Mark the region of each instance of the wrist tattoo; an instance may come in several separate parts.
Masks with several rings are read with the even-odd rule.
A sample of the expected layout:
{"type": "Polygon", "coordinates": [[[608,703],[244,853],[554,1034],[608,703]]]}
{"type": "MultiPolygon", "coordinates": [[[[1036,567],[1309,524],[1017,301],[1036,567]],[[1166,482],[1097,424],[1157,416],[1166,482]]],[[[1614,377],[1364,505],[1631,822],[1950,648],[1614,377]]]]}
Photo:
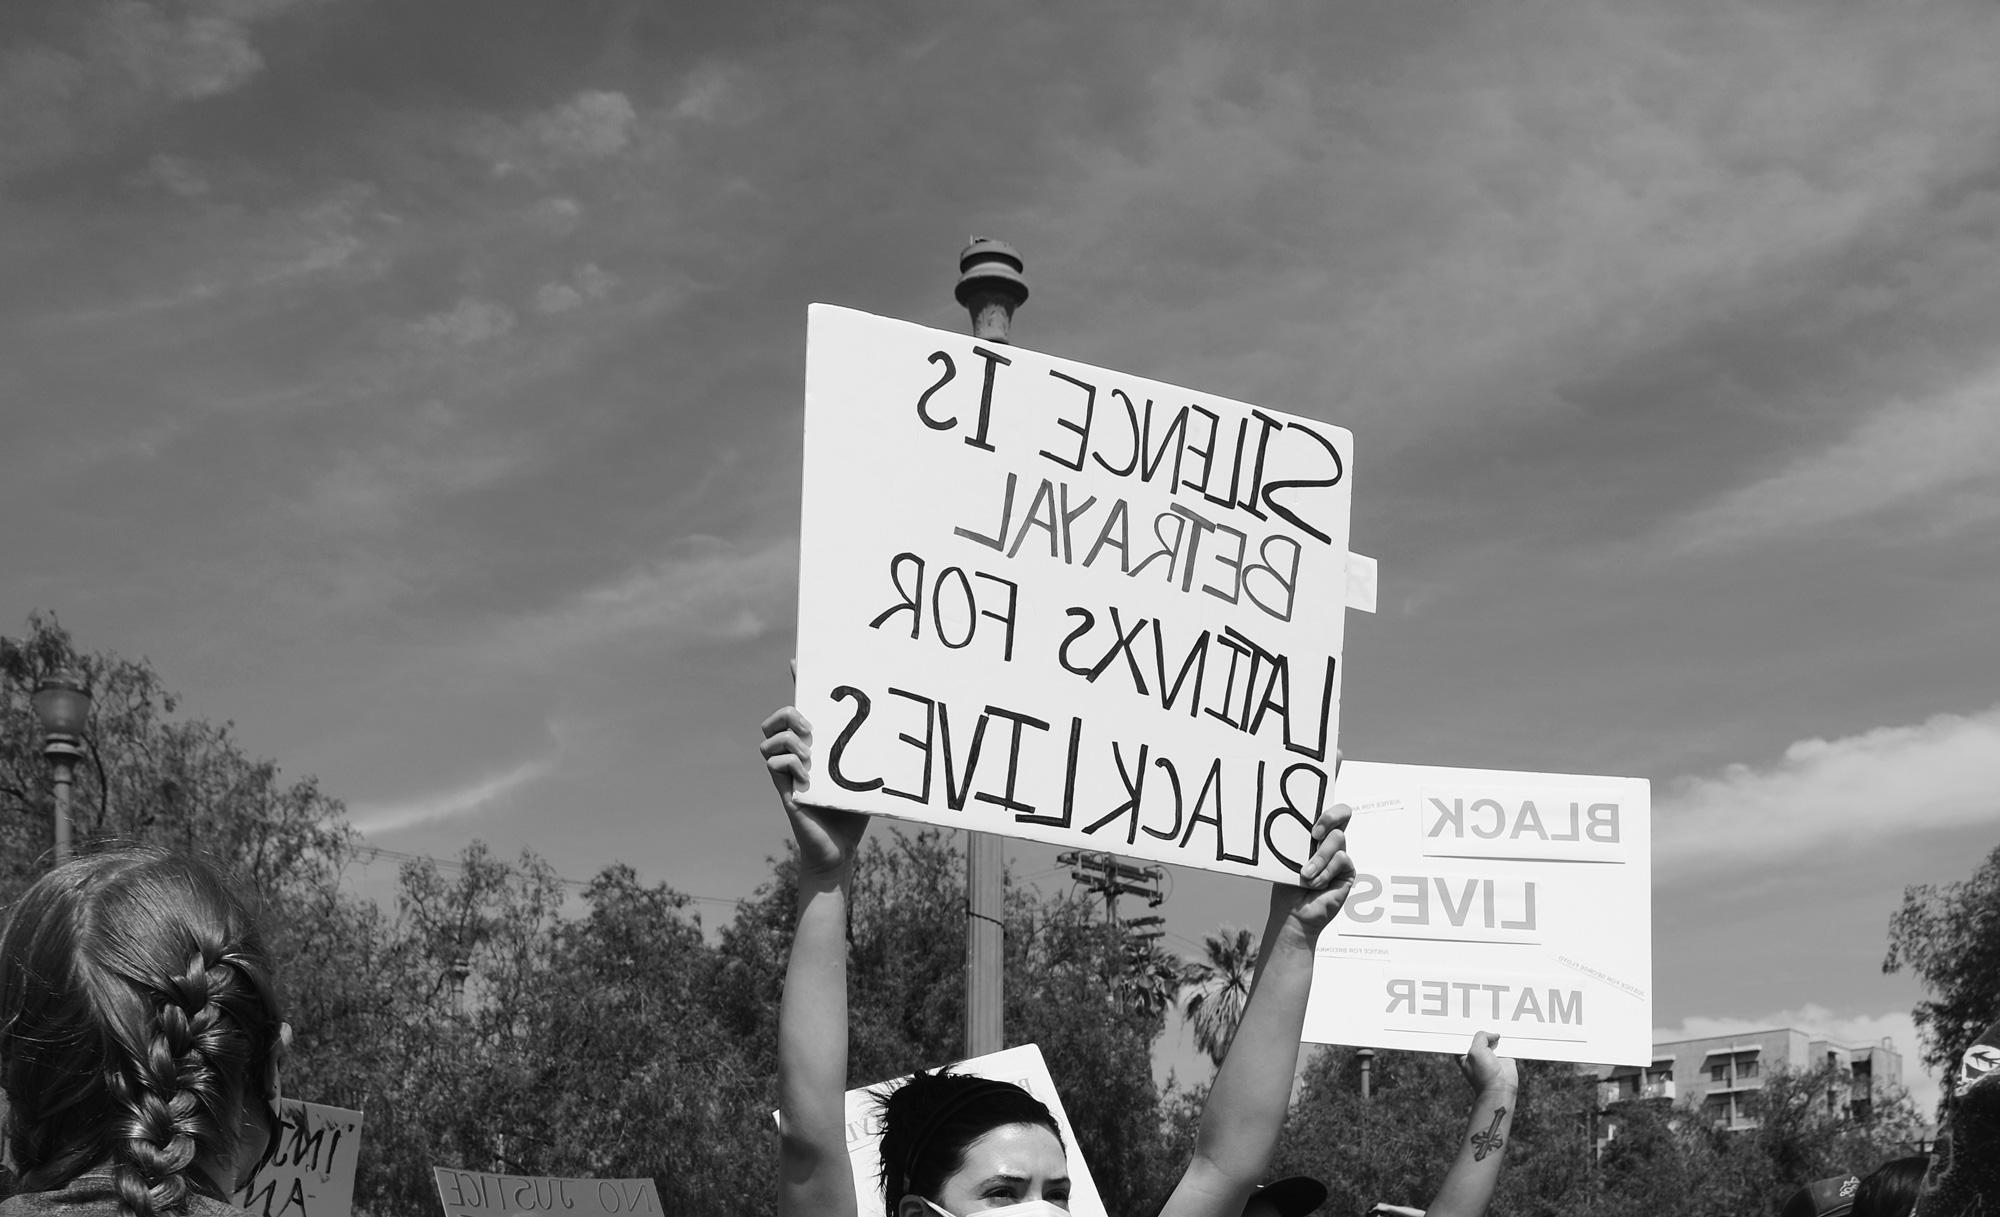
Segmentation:
{"type": "Polygon", "coordinates": [[[1499,1129],[1508,1109],[1504,1106],[1498,1108],[1494,1113],[1491,1128],[1475,1132],[1470,1136],[1470,1142],[1475,1148],[1475,1161],[1481,1161],[1491,1153],[1497,1152],[1505,1145],[1505,1138],[1500,1134],[1499,1129]]]}

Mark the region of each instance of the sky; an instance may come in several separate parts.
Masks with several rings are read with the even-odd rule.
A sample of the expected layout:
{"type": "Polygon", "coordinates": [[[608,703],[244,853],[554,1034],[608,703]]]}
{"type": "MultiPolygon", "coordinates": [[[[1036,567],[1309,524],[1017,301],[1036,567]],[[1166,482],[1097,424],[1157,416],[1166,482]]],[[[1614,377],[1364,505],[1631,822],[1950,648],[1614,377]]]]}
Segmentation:
{"type": "MultiPolygon", "coordinates": [[[[1648,777],[1655,795],[1655,1018],[1663,1037],[1778,1024],[1899,1043],[1914,1091],[1929,1099],[1908,1017],[1917,982],[1880,973],[1887,921],[1907,885],[1964,879],[2000,832],[2000,73],[2000,9],[1988,4],[1311,2],[1007,6],[894,3],[671,5],[625,0],[14,0],[0,9],[0,521],[0,629],[52,609],[85,647],[150,657],[192,715],[231,720],[249,749],[321,781],[376,846],[450,857],[476,837],[581,878],[616,860],[693,895],[711,926],[763,878],[786,833],[755,753],[758,720],[787,699],[795,615],[805,306],[818,300],[957,331],[956,254],[973,233],[1017,246],[1033,289],[1013,328],[1020,345],[1337,423],[1355,433],[1352,547],[1381,561],[1379,613],[1348,619],[1342,746],[1351,758],[1648,777]]],[[[1170,947],[1191,951],[1220,924],[1262,920],[1256,885],[1180,871],[1166,907],[1170,947]]],[[[1013,848],[1020,874],[1064,884],[1047,848],[1013,848]]],[[[387,894],[392,863],[355,880],[387,894]]]]}

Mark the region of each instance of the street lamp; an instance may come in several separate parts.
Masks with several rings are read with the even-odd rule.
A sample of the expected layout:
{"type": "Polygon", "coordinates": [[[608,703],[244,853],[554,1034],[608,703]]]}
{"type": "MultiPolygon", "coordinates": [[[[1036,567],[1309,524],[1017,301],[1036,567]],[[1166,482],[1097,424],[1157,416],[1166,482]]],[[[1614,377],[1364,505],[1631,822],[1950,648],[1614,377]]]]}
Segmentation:
{"type": "Polygon", "coordinates": [[[53,769],[55,802],[54,861],[59,865],[69,857],[71,841],[70,800],[76,762],[84,756],[82,744],[92,702],[88,686],[80,672],[65,669],[48,674],[38,684],[31,701],[43,733],[43,752],[53,769]]]}
{"type": "Polygon", "coordinates": [[[1006,242],[984,237],[973,237],[960,255],[961,276],[954,290],[955,299],[969,311],[973,337],[1001,343],[1010,343],[1010,325],[1015,311],[1028,298],[1029,290],[1023,273],[1024,263],[1019,253],[1006,242]]]}
{"type": "MultiPolygon", "coordinates": [[[[964,1050],[968,1058],[998,1052],[1004,1045],[1003,855],[1001,838],[989,833],[972,832],[967,835],[967,954],[964,1050]]],[[[1011,319],[1028,294],[1021,256],[1010,244],[989,238],[973,237],[960,254],[961,275],[954,289],[955,298],[967,309],[974,338],[1001,344],[1009,343],[1011,319]]]]}

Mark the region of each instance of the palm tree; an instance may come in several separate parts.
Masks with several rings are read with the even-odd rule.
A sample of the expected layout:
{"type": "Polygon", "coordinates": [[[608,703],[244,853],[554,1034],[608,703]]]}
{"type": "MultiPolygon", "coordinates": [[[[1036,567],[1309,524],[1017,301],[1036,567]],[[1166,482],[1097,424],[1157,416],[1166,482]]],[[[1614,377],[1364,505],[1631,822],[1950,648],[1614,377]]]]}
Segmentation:
{"type": "Polygon", "coordinates": [[[1219,1067],[1242,1017],[1249,993],[1258,953],[1258,939],[1250,930],[1224,926],[1221,934],[1205,937],[1206,961],[1189,966],[1190,981],[1183,994],[1182,1011],[1194,1034],[1196,1044],[1219,1067]]]}

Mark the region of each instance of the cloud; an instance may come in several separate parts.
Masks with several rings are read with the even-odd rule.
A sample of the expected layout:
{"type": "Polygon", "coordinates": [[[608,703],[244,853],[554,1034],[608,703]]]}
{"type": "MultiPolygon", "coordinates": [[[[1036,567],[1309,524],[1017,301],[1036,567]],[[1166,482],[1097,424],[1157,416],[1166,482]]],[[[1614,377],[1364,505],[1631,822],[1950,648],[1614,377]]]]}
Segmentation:
{"type": "Polygon", "coordinates": [[[451,309],[424,317],[411,325],[411,333],[423,341],[443,346],[468,346],[504,336],[513,330],[516,318],[513,312],[503,304],[473,296],[464,296],[451,309]]]}
{"type": "Polygon", "coordinates": [[[632,103],[621,93],[588,89],[570,101],[532,119],[528,125],[529,132],[545,146],[559,155],[587,158],[607,157],[624,149],[630,140],[636,116],[632,103]]]}
{"type": "Polygon", "coordinates": [[[397,431],[374,445],[338,455],[329,469],[314,479],[306,495],[305,510],[317,525],[338,530],[385,530],[401,522],[414,502],[469,491],[514,473],[527,463],[530,455],[524,445],[472,431],[442,402],[432,400],[419,407],[397,431]]]}
{"type": "Polygon", "coordinates": [[[1686,1018],[1679,1027],[1655,1028],[1654,1042],[1662,1042],[1723,1036],[1790,1027],[1852,1048],[1890,1040],[1903,1059],[1903,1082],[1920,1116],[1928,1120],[1935,1114],[1941,1095],[1938,1080],[1925,1071],[1920,1060],[1920,1044],[1912,1017],[1906,1010],[1877,1015],[1861,1014],[1840,1015],[1823,1006],[1809,1003],[1796,1009],[1780,1011],[1757,1018],[1697,1015],[1686,1018]]]}
{"type": "Polygon", "coordinates": [[[192,159],[161,153],[149,159],[146,177],[171,193],[184,199],[194,199],[207,195],[213,187],[198,165],[192,159]]]}
{"type": "Polygon", "coordinates": [[[241,20],[215,13],[192,12],[177,18],[142,0],[116,0],[100,9],[95,38],[100,51],[117,62],[143,91],[156,93],[172,100],[190,100],[222,94],[242,85],[261,70],[265,62],[250,40],[248,28],[241,20]]]}
{"type": "Polygon", "coordinates": [[[526,174],[539,176],[564,166],[605,160],[625,151],[632,142],[639,117],[630,100],[620,91],[584,90],[571,99],[511,125],[496,120],[477,123],[468,136],[470,149],[490,162],[494,175],[526,174]]]}
{"type": "Polygon", "coordinates": [[[533,305],[536,311],[545,315],[551,315],[575,309],[587,302],[603,299],[616,286],[617,278],[594,263],[586,263],[577,270],[567,282],[557,281],[543,284],[536,290],[533,305]]]}
{"type": "Polygon", "coordinates": [[[237,90],[264,71],[265,60],[253,42],[254,27],[313,0],[196,0],[171,8],[138,0],[79,1],[61,6],[40,37],[21,37],[0,56],[0,174],[38,168],[93,149],[131,126],[152,120],[164,106],[214,97],[237,90]]]}
{"type": "Polygon", "coordinates": [[[1941,5],[1919,22],[1885,12],[1836,21],[1811,6],[1477,6],[1393,66],[1333,85],[1343,47],[1294,38],[1251,62],[1207,39],[1149,77],[1144,127],[1119,139],[1077,137],[1074,169],[1000,226],[1089,280],[1090,298],[1117,302],[1143,280],[1148,307],[1099,310],[1088,345],[1142,350],[1165,344],[1156,334],[1259,334],[1254,343],[1180,343],[1173,380],[1229,384],[1252,396],[1273,384],[1306,409],[1370,423],[1376,446],[1481,415],[1561,412],[1568,387],[1767,307],[1813,304],[1808,287],[1852,262],[1857,248],[1921,230],[1931,212],[1990,172],[1991,132],[2000,120],[2000,9],[1941,5]]]}
{"type": "Polygon", "coordinates": [[[550,610],[509,622],[491,643],[507,654],[536,656],[613,641],[628,645],[635,640],[673,643],[697,639],[732,641],[761,636],[790,609],[797,568],[797,544],[795,538],[749,549],[708,535],[683,538],[668,555],[631,569],[610,580],[572,593],[550,610]]]}
{"type": "Polygon", "coordinates": [[[2000,787],[2000,705],[1974,715],[1941,714],[1915,726],[1885,727],[1834,740],[1810,739],[1791,744],[1777,762],[1763,766],[1734,765],[1717,776],[1686,779],[1673,785],[1655,804],[1655,864],[1662,872],[1754,864],[1782,853],[1844,849],[1874,833],[1892,815],[1900,833],[1991,824],[2000,787]],[[1715,851],[1713,842],[1727,839],[1731,849],[1715,851]]]}
{"type": "Polygon", "coordinates": [[[1836,443],[1797,460],[1783,470],[1727,494],[1678,521],[1669,530],[1684,551],[1727,549],[1877,514],[1905,505],[1927,507],[1952,531],[1991,521],[2000,511],[2000,498],[1938,500],[1943,493],[1970,484],[2000,485],[2000,367],[1990,367],[1969,382],[1932,397],[1891,402],[1868,415],[1836,443]]]}
{"type": "Polygon", "coordinates": [[[364,805],[350,810],[349,823],[363,835],[387,833],[438,821],[465,817],[497,807],[512,794],[553,771],[557,762],[551,757],[531,760],[462,787],[398,803],[364,805]]]}
{"type": "Polygon", "coordinates": [[[555,236],[567,236],[574,232],[581,222],[583,211],[581,204],[575,199],[567,196],[552,196],[538,200],[528,210],[527,215],[531,224],[555,236]]]}

